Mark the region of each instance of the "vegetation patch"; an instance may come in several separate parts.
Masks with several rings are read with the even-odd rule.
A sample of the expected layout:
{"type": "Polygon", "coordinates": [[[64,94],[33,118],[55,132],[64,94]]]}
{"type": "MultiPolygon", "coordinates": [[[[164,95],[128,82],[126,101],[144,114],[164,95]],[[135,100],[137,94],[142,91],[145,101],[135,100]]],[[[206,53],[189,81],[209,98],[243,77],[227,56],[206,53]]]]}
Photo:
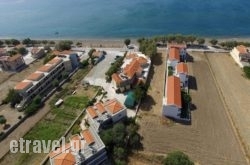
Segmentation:
{"type": "Polygon", "coordinates": [[[249,80],[250,78],[250,67],[246,66],[243,68],[243,70],[245,75],[249,80]]]}

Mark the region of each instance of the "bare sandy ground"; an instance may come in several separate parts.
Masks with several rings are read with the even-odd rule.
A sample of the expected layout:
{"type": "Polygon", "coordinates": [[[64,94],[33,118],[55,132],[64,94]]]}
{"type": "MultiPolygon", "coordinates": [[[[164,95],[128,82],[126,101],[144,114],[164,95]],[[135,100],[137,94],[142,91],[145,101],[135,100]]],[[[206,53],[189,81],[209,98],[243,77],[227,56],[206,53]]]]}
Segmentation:
{"type": "Polygon", "coordinates": [[[223,95],[223,97],[227,105],[228,110],[230,113],[234,121],[234,123],[241,137],[244,146],[249,156],[250,156],[250,99],[250,80],[249,80],[242,76],[243,72],[233,60],[233,58],[227,54],[223,54],[209,53],[207,57],[212,67],[215,76],[223,95]]]}
{"type": "Polygon", "coordinates": [[[191,75],[195,77],[196,83],[191,84],[193,89],[190,90],[193,102],[195,108],[192,112],[192,125],[187,125],[177,124],[169,122],[160,122],[167,120],[162,120],[161,114],[156,114],[162,110],[162,104],[163,86],[161,81],[163,81],[162,71],[165,66],[164,63],[161,65],[155,65],[154,70],[155,74],[151,83],[152,88],[149,92],[151,103],[147,100],[142,107],[151,107],[147,109],[144,108],[139,114],[140,117],[139,122],[141,126],[140,132],[143,137],[144,152],[159,153],[164,154],[176,150],[181,150],[190,156],[194,162],[204,165],[242,165],[247,164],[244,154],[239,142],[236,137],[222,101],[220,97],[206,59],[204,55],[199,53],[197,54],[192,54],[194,61],[193,63],[189,63],[189,70],[191,75]],[[169,123],[167,124],[161,124],[163,123],[169,123]]]}

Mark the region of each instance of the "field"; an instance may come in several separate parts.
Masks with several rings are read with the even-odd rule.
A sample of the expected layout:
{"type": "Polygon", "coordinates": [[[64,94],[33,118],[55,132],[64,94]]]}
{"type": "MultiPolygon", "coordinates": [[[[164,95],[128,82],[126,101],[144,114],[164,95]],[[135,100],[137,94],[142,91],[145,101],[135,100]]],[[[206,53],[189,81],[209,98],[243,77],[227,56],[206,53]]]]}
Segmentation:
{"type": "Polygon", "coordinates": [[[143,137],[143,141],[144,151],[141,153],[153,153],[164,154],[176,150],[180,150],[189,155],[192,160],[198,164],[220,165],[224,164],[231,165],[242,165],[247,164],[242,148],[232,128],[233,128],[221,98],[212,73],[209,66],[206,56],[202,53],[192,53],[190,59],[194,62],[189,62],[189,72],[191,79],[190,86],[191,90],[190,91],[192,98],[192,121],[191,125],[185,125],[171,122],[167,119],[161,117],[163,89],[163,73],[165,65],[164,59],[166,55],[164,51],[160,58],[162,62],[157,61],[158,63],[153,66],[153,73],[148,97],[142,106],[138,120],[141,127],[140,132],[143,137]]]}
{"type": "Polygon", "coordinates": [[[250,85],[250,81],[243,76],[243,72],[233,60],[233,58],[227,54],[220,54],[212,53],[214,54],[208,53],[207,57],[210,63],[214,74],[221,90],[229,112],[234,120],[234,122],[236,129],[239,133],[242,139],[243,146],[244,146],[248,153],[248,158],[250,155],[250,128],[249,130],[250,122],[250,85]]]}

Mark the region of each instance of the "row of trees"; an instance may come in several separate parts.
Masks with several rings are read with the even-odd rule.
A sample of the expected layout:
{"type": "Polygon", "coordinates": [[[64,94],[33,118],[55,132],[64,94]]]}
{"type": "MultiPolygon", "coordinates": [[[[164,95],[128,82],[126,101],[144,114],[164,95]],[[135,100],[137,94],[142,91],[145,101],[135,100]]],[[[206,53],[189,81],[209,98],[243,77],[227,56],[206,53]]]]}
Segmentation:
{"type": "Polygon", "coordinates": [[[112,128],[107,129],[100,132],[100,136],[106,147],[111,158],[114,162],[114,164],[119,165],[125,165],[127,164],[127,160],[128,154],[134,151],[134,150],[138,150],[142,148],[141,140],[141,136],[137,133],[139,127],[137,123],[136,125],[135,118],[127,118],[126,121],[115,124],[112,128]]]}
{"type": "Polygon", "coordinates": [[[31,40],[30,38],[26,38],[21,41],[16,39],[12,39],[0,40],[0,46],[3,46],[5,44],[9,46],[16,46],[22,43],[24,45],[28,46],[32,46],[40,44],[47,45],[47,44],[54,45],[55,43],[55,41],[43,40],[31,40]]]}

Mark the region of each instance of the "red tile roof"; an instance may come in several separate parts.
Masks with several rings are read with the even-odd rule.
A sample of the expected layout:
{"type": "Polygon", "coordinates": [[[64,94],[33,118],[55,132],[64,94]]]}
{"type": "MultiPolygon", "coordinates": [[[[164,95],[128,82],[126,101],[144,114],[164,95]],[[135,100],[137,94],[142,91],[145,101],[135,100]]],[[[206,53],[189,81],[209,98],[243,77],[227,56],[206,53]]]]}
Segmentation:
{"type": "Polygon", "coordinates": [[[131,62],[127,65],[125,67],[123,71],[123,72],[127,77],[132,78],[136,73],[139,69],[141,69],[140,63],[135,59],[133,59],[132,62],[131,62]]]}
{"type": "Polygon", "coordinates": [[[88,145],[90,145],[94,143],[95,143],[95,141],[92,134],[91,133],[87,128],[85,131],[84,129],[81,133],[82,136],[88,145]]]}
{"type": "Polygon", "coordinates": [[[38,69],[38,71],[43,72],[49,72],[56,66],[54,65],[44,65],[38,69]]]}
{"type": "Polygon", "coordinates": [[[236,47],[240,54],[244,54],[248,53],[247,49],[244,45],[240,45],[236,47]]]}
{"type": "Polygon", "coordinates": [[[77,151],[78,151],[84,147],[83,143],[82,142],[81,137],[78,135],[73,135],[70,137],[70,141],[72,148],[73,148],[77,151]]]}
{"type": "Polygon", "coordinates": [[[54,165],[75,165],[76,161],[74,156],[71,152],[69,153],[63,153],[59,155],[54,158],[54,165]]]}
{"type": "Polygon", "coordinates": [[[99,116],[97,115],[96,111],[92,108],[94,107],[88,107],[87,110],[88,114],[92,117],[90,118],[95,118],[99,116]]]}
{"type": "Polygon", "coordinates": [[[181,96],[180,79],[178,77],[174,76],[171,76],[167,78],[166,88],[167,92],[167,104],[170,105],[175,105],[180,108],[182,107],[181,100],[181,96]]]}
{"type": "Polygon", "coordinates": [[[8,61],[14,61],[18,59],[22,58],[22,55],[18,54],[15,55],[8,58],[8,61]]]}
{"type": "Polygon", "coordinates": [[[31,74],[27,77],[28,80],[37,81],[41,79],[43,76],[44,78],[44,73],[39,73],[35,72],[31,74]]]}
{"type": "Polygon", "coordinates": [[[59,51],[55,50],[51,53],[57,56],[60,55],[68,55],[74,52],[70,50],[59,51]]]}
{"type": "Polygon", "coordinates": [[[176,67],[177,67],[177,73],[183,73],[188,74],[188,67],[186,63],[180,62],[182,63],[178,63],[176,67]]]}
{"type": "Polygon", "coordinates": [[[17,90],[23,90],[28,88],[32,86],[34,84],[31,82],[27,82],[21,81],[23,82],[20,82],[16,85],[14,89],[17,90]]]}
{"type": "Polygon", "coordinates": [[[63,59],[59,58],[56,57],[54,58],[47,63],[48,64],[54,65],[58,65],[62,60],[63,59]]]}
{"type": "Polygon", "coordinates": [[[102,103],[101,102],[97,102],[99,103],[95,104],[96,107],[100,114],[101,113],[102,114],[106,112],[106,111],[102,103]]]}
{"type": "Polygon", "coordinates": [[[174,47],[177,48],[185,48],[183,49],[187,48],[187,45],[185,44],[178,44],[170,43],[169,45],[168,43],[168,48],[174,47]]]}
{"type": "Polygon", "coordinates": [[[106,102],[105,103],[104,105],[107,110],[111,113],[114,114],[122,110],[123,109],[124,109],[123,105],[117,100],[115,99],[111,99],[113,100],[110,100],[106,102]]]}
{"type": "Polygon", "coordinates": [[[138,57],[137,59],[141,66],[142,65],[147,64],[148,60],[146,58],[142,57],[138,57]]]}
{"type": "Polygon", "coordinates": [[[122,80],[119,75],[120,74],[115,73],[113,74],[112,75],[112,80],[113,80],[118,84],[119,84],[123,81],[122,80]]]}
{"type": "Polygon", "coordinates": [[[171,60],[176,60],[180,61],[180,55],[179,48],[173,47],[172,46],[169,50],[169,55],[168,59],[171,60]]]}
{"type": "Polygon", "coordinates": [[[62,147],[55,149],[57,150],[52,151],[49,153],[49,157],[52,158],[57,155],[65,151],[70,149],[71,145],[72,144],[68,143],[63,146],[60,146],[62,147]]]}

